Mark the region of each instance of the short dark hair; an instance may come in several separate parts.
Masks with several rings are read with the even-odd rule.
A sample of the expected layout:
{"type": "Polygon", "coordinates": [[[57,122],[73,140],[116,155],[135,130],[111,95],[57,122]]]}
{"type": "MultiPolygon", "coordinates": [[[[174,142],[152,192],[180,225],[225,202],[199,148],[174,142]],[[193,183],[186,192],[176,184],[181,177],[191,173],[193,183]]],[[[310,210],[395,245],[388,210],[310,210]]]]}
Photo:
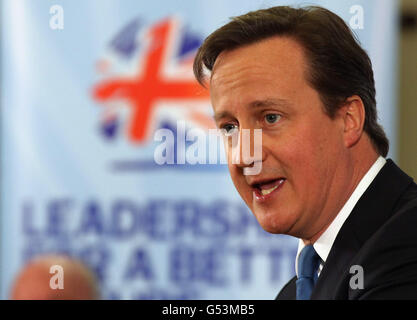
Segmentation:
{"type": "Polygon", "coordinates": [[[231,50],[275,36],[288,36],[300,43],[305,51],[308,62],[308,69],[306,75],[306,79],[319,94],[328,116],[333,118],[336,112],[350,96],[357,95],[362,99],[365,109],[365,117],[364,130],[369,136],[374,147],[379,154],[386,157],[389,147],[389,142],[382,127],[378,124],[375,95],[375,85],[371,61],[348,26],[340,17],[328,10],[321,7],[311,6],[300,8],[295,8],[287,6],[277,6],[267,9],[253,11],[243,15],[231,18],[230,22],[215,31],[207,37],[199,49],[194,61],[194,73],[198,82],[204,86],[205,74],[205,68],[211,71],[219,54],[226,50],[231,50]]]}

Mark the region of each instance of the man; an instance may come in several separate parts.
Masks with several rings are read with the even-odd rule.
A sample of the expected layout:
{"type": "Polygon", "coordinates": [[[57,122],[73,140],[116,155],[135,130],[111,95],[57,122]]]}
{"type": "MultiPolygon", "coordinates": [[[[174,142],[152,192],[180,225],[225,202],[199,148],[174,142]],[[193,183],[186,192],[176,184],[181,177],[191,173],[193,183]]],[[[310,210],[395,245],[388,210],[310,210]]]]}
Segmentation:
{"type": "Polygon", "coordinates": [[[79,261],[66,256],[54,255],[49,255],[36,258],[28,263],[21,271],[16,278],[11,291],[10,298],[14,300],[92,300],[99,299],[98,281],[92,272],[83,264],[79,261]],[[52,279],[59,271],[63,271],[62,283],[62,288],[59,287],[58,280],[52,279]],[[51,268],[59,265],[62,269],[51,268]],[[55,287],[51,287],[51,279],[54,286],[55,287]]]}
{"type": "MultiPolygon", "coordinates": [[[[360,46],[343,20],[328,10],[318,7],[295,8],[287,7],[274,7],[236,17],[208,37],[199,50],[194,62],[194,72],[201,85],[206,85],[206,70],[210,71],[209,86],[216,124],[229,136],[242,140],[242,130],[262,129],[262,152],[250,163],[228,161],[231,177],[239,193],[266,231],[291,235],[300,239],[296,263],[296,275],[278,294],[277,299],[370,299],[417,298],[417,185],[390,160],[385,160],[388,150],[388,141],[382,128],[377,122],[374,79],[371,63],[367,54],[360,46]],[[261,172],[256,175],[245,175],[245,169],[261,163],[261,172]]],[[[225,143],[232,155],[237,144],[225,143]]]]}

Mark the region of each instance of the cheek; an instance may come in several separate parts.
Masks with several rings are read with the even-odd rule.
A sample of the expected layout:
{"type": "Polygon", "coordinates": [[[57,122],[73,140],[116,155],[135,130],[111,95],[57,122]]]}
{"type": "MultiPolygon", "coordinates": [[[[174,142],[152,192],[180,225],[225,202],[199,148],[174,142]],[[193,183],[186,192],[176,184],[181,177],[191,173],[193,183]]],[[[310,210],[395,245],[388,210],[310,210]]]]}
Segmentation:
{"type": "Polygon", "coordinates": [[[241,180],[238,169],[236,166],[230,163],[228,163],[228,167],[231,178],[236,188],[240,187],[241,182],[239,181],[241,180]]]}
{"type": "Polygon", "coordinates": [[[229,165],[229,170],[232,180],[236,187],[237,188],[241,188],[244,184],[243,185],[244,179],[244,177],[240,174],[240,170],[234,165],[230,166],[229,165]]]}
{"type": "Polygon", "coordinates": [[[277,151],[276,156],[283,167],[288,178],[297,189],[315,185],[320,181],[326,162],[326,146],[329,144],[325,137],[320,137],[312,130],[299,130],[295,135],[286,138],[285,141],[277,151]]]}
{"type": "Polygon", "coordinates": [[[251,203],[252,199],[252,191],[250,187],[248,185],[244,176],[239,168],[235,165],[229,164],[228,166],[232,181],[239,194],[248,205],[251,203]]]}
{"type": "Polygon", "coordinates": [[[312,202],[314,198],[320,198],[320,194],[327,188],[327,184],[333,169],[333,165],[337,163],[337,159],[341,153],[340,142],[336,132],[330,127],[323,126],[322,128],[309,127],[304,130],[299,130],[300,135],[295,136],[285,147],[282,151],[285,156],[285,165],[288,170],[289,178],[293,184],[296,193],[301,196],[312,198],[312,202]]]}
{"type": "Polygon", "coordinates": [[[313,138],[309,132],[304,133],[300,131],[294,136],[283,139],[285,142],[280,144],[280,147],[278,147],[276,152],[277,156],[281,158],[282,162],[289,167],[301,167],[298,169],[308,168],[313,160],[319,152],[320,147],[314,137],[313,138]]]}

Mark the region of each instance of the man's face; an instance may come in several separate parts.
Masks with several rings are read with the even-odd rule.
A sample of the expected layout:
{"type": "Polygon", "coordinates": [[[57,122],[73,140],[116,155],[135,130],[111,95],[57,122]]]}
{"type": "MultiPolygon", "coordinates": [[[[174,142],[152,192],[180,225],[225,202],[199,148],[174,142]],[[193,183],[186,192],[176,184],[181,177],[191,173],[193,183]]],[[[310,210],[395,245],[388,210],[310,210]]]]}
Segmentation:
{"type": "MultiPolygon", "coordinates": [[[[328,219],[329,212],[338,209],[339,202],[347,199],[336,199],[344,185],[341,175],[340,160],[347,155],[343,140],[343,119],[337,116],[332,120],[324,112],[324,108],[317,91],[308,84],[305,77],[307,64],[302,47],[294,40],[284,37],[274,37],[263,41],[230,51],[222,52],[217,59],[211,76],[210,91],[217,126],[241,138],[241,129],[262,129],[262,171],[257,175],[245,175],[243,171],[245,164],[233,164],[229,155],[228,164],[232,179],[236,188],[263,228],[269,232],[290,234],[308,240],[321,230],[328,219]]],[[[226,148],[233,148],[230,143],[226,148]]]]}

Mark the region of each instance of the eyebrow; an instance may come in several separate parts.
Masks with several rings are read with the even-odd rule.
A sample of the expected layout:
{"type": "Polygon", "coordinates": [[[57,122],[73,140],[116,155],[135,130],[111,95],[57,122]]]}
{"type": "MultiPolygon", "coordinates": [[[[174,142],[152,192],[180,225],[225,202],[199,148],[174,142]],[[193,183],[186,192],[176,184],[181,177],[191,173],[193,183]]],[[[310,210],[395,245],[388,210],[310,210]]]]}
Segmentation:
{"type": "MultiPolygon", "coordinates": [[[[250,108],[255,108],[268,107],[275,106],[287,108],[291,108],[292,104],[287,100],[283,99],[265,99],[263,100],[255,100],[249,103],[248,106],[250,108]]],[[[228,111],[223,111],[216,114],[215,113],[213,117],[215,121],[217,121],[225,117],[231,116],[231,113],[228,111]]]]}
{"type": "Polygon", "coordinates": [[[249,103],[249,107],[255,108],[258,107],[279,106],[277,107],[287,107],[285,108],[291,107],[291,103],[287,100],[283,99],[276,99],[274,98],[272,99],[256,100],[249,103]]]}

